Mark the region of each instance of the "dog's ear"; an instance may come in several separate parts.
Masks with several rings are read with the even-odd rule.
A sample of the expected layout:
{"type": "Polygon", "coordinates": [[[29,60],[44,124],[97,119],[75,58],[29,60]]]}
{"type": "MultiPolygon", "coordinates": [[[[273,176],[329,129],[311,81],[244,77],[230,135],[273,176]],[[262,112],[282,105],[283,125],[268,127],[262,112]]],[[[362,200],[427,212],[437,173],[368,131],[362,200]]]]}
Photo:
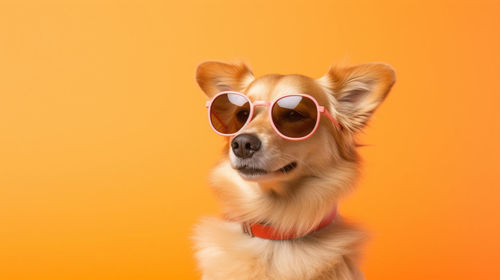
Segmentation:
{"type": "Polygon", "coordinates": [[[249,67],[245,64],[241,62],[231,63],[227,63],[215,61],[202,62],[197,68],[196,73],[196,79],[201,89],[205,92],[208,97],[212,97],[219,92],[224,91],[241,91],[249,85],[253,81],[254,77],[249,67]]]}
{"type": "Polygon", "coordinates": [[[387,64],[379,63],[369,63],[350,67],[330,67],[329,72],[318,80],[323,87],[332,97],[333,105],[338,114],[339,121],[345,128],[355,132],[362,129],[373,113],[386,97],[395,81],[395,74],[393,68],[387,64]]]}

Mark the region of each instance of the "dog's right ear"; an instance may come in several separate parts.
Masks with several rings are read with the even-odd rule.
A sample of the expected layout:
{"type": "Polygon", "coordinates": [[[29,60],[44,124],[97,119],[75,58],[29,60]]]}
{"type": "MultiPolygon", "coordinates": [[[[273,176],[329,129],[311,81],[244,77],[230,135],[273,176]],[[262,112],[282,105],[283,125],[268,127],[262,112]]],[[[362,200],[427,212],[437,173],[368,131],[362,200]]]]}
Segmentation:
{"type": "Polygon", "coordinates": [[[219,92],[224,91],[241,91],[247,87],[254,79],[254,77],[249,67],[245,64],[241,62],[233,63],[227,63],[215,61],[202,62],[197,68],[196,73],[196,79],[200,87],[208,97],[212,97],[219,92]]]}

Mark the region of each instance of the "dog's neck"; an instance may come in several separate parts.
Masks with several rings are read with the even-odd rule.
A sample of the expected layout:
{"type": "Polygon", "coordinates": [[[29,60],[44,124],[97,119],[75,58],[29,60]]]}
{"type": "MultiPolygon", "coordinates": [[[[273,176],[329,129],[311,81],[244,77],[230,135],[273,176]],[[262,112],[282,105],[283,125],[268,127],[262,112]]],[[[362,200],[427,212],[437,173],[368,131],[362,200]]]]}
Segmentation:
{"type": "Polygon", "coordinates": [[[277,180],[257,182],[258,187],[261,189],[264,194],[280,196],[281,197],[286,197],[291,195],[299,188],[303,187],[303,185],[307,185],[307,181],[316,177],[312,175],[305,175],[300,177],[296,177],[285,181],[283,180],[277,180]]]}
{"type": "Polygon", "coordinates": [[[276,240],[286,240],[302,238],[322,229],[332,223],[336,219],[337,215],[337,206],[335,205],[327,216],[314,228],[306,232],[299,232],[293,229],[288,231],[280,231],[271,225],[270,224],[256,223],[253,224],[242,222],[242,231],[252,237],[258,237],[263,239],[276,240]]]}
{"type": "Polygon", "coordinates": [[[288,232],[293,230],[300,234],[309,232],[317,227],[326,216],[331,212],[332,206],[336,204],[340,197],[351,187],[347,184],[354,183],[357,176],[356,168],[332,168],[327,172],[313,176],[301,178],[281,183],[273,182],[263,184],[259,182],[251,182],[243,180],[239,174],[230,166],[229,162],[223,161],[213,171],[211,181],[218,199],[222,203],[224,216],[234,221],[251,224],[262,223],[269,223],[280,232],[288,232]]]}
{"type": "MultiPolygon", "coordinates": [[[[337,205],[336,203],[332,205],[330,210],[317,225],[304,232],[305,231],[298,231],[294,228],[287,230],[280,230],[267,221],[263,222],[255,223],[242,222],[243,231],[251,237],[258,237],[263,239],[276,240],[285,240],[301,238],[313,233],[331,224],[337,216],[337,205]]],[[[290,196],[293,191],[292,188],[303,187],[301,186],[308,178],[295,178],[294,180],[286,181],[269,181],[259,182],[258,185],[263,192],[263,195],[268,195],[280,197],[290,196]]]]}
{"type": "Polygon", "coordinates": [[[264,182],[259,182],[258,184],[261,189],[265,192],[271,193],[271,195],[276,195],[283,196],[287,195],[289,191],[287,187],[288,184],[284,182],[276,181],[266,181],[264,182]]]}

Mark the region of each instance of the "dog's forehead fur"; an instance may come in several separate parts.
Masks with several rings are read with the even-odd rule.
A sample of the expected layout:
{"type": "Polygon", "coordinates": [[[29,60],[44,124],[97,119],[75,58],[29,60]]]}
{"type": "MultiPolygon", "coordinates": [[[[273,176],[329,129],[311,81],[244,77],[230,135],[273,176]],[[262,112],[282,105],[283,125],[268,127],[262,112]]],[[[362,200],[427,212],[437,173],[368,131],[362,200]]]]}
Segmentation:
{"type": "Polygon", "coordinates": [[[295,74],[286,75],[270,74],[255,79],[247,88],[244,93],[249,96],[252,101],[258,100],[271,102],[281,96],[293,94],[307,94],[313,96],[321,105],[326,104],[327,98],[320,86],[314,79],[303,75],[295,74]]]}

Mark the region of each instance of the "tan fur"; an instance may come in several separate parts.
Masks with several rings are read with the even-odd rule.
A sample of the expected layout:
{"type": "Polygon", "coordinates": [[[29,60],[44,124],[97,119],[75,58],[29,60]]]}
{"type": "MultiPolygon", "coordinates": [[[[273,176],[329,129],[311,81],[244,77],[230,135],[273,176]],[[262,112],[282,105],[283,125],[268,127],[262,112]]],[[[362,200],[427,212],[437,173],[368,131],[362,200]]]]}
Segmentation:
{"type": "Polygon", "coordinates": [[[326,228],[298,239],[277,241],[250,237],[242,232],[241,222],[257,223],[262,222],[269,223],[281,231],[295,230],[304,234],[316,227],[343,195],[352,190],[359,175],[359,158],[356,152],[355,133],[363,128],[373,112],[386,96],[394,82],[394,73],[390,66],[383,64],[366,64],[344,68],[332,67],[325,76],[317,80],[301,75],[268,75],[255,79],[248,66],[242,63],[205,62],[197,68],[197,81],[209,98],[221,90],[233,90],[243,92],[253,101],[258,100],[270,101],[287,94],[304,93],[314,96],[321,105],[325,106],[345,129],[337,130],[327,118],[322,118],[319,128],[313,136],[303,141],[293,141],[285,140],[275,133],[270,124],[265,108],[258,108],[253,119],[241,133],[254,133],[262,142],[263,150],[256,162],[267,170],[276,170],[293,160],[299,164],[290,174],[279,175],[268,180],[254,181],[245,181],[233,167],[229,149],[212,173],[210,182],[221,204],[225,219],[212,218],[203,220],[196,228],[194,237],[197,251],[196,255],[205,280],[236,279],[363,279],[356,265],[359,248],[364,236],[363,232],[339,217],[326,228]]]}

